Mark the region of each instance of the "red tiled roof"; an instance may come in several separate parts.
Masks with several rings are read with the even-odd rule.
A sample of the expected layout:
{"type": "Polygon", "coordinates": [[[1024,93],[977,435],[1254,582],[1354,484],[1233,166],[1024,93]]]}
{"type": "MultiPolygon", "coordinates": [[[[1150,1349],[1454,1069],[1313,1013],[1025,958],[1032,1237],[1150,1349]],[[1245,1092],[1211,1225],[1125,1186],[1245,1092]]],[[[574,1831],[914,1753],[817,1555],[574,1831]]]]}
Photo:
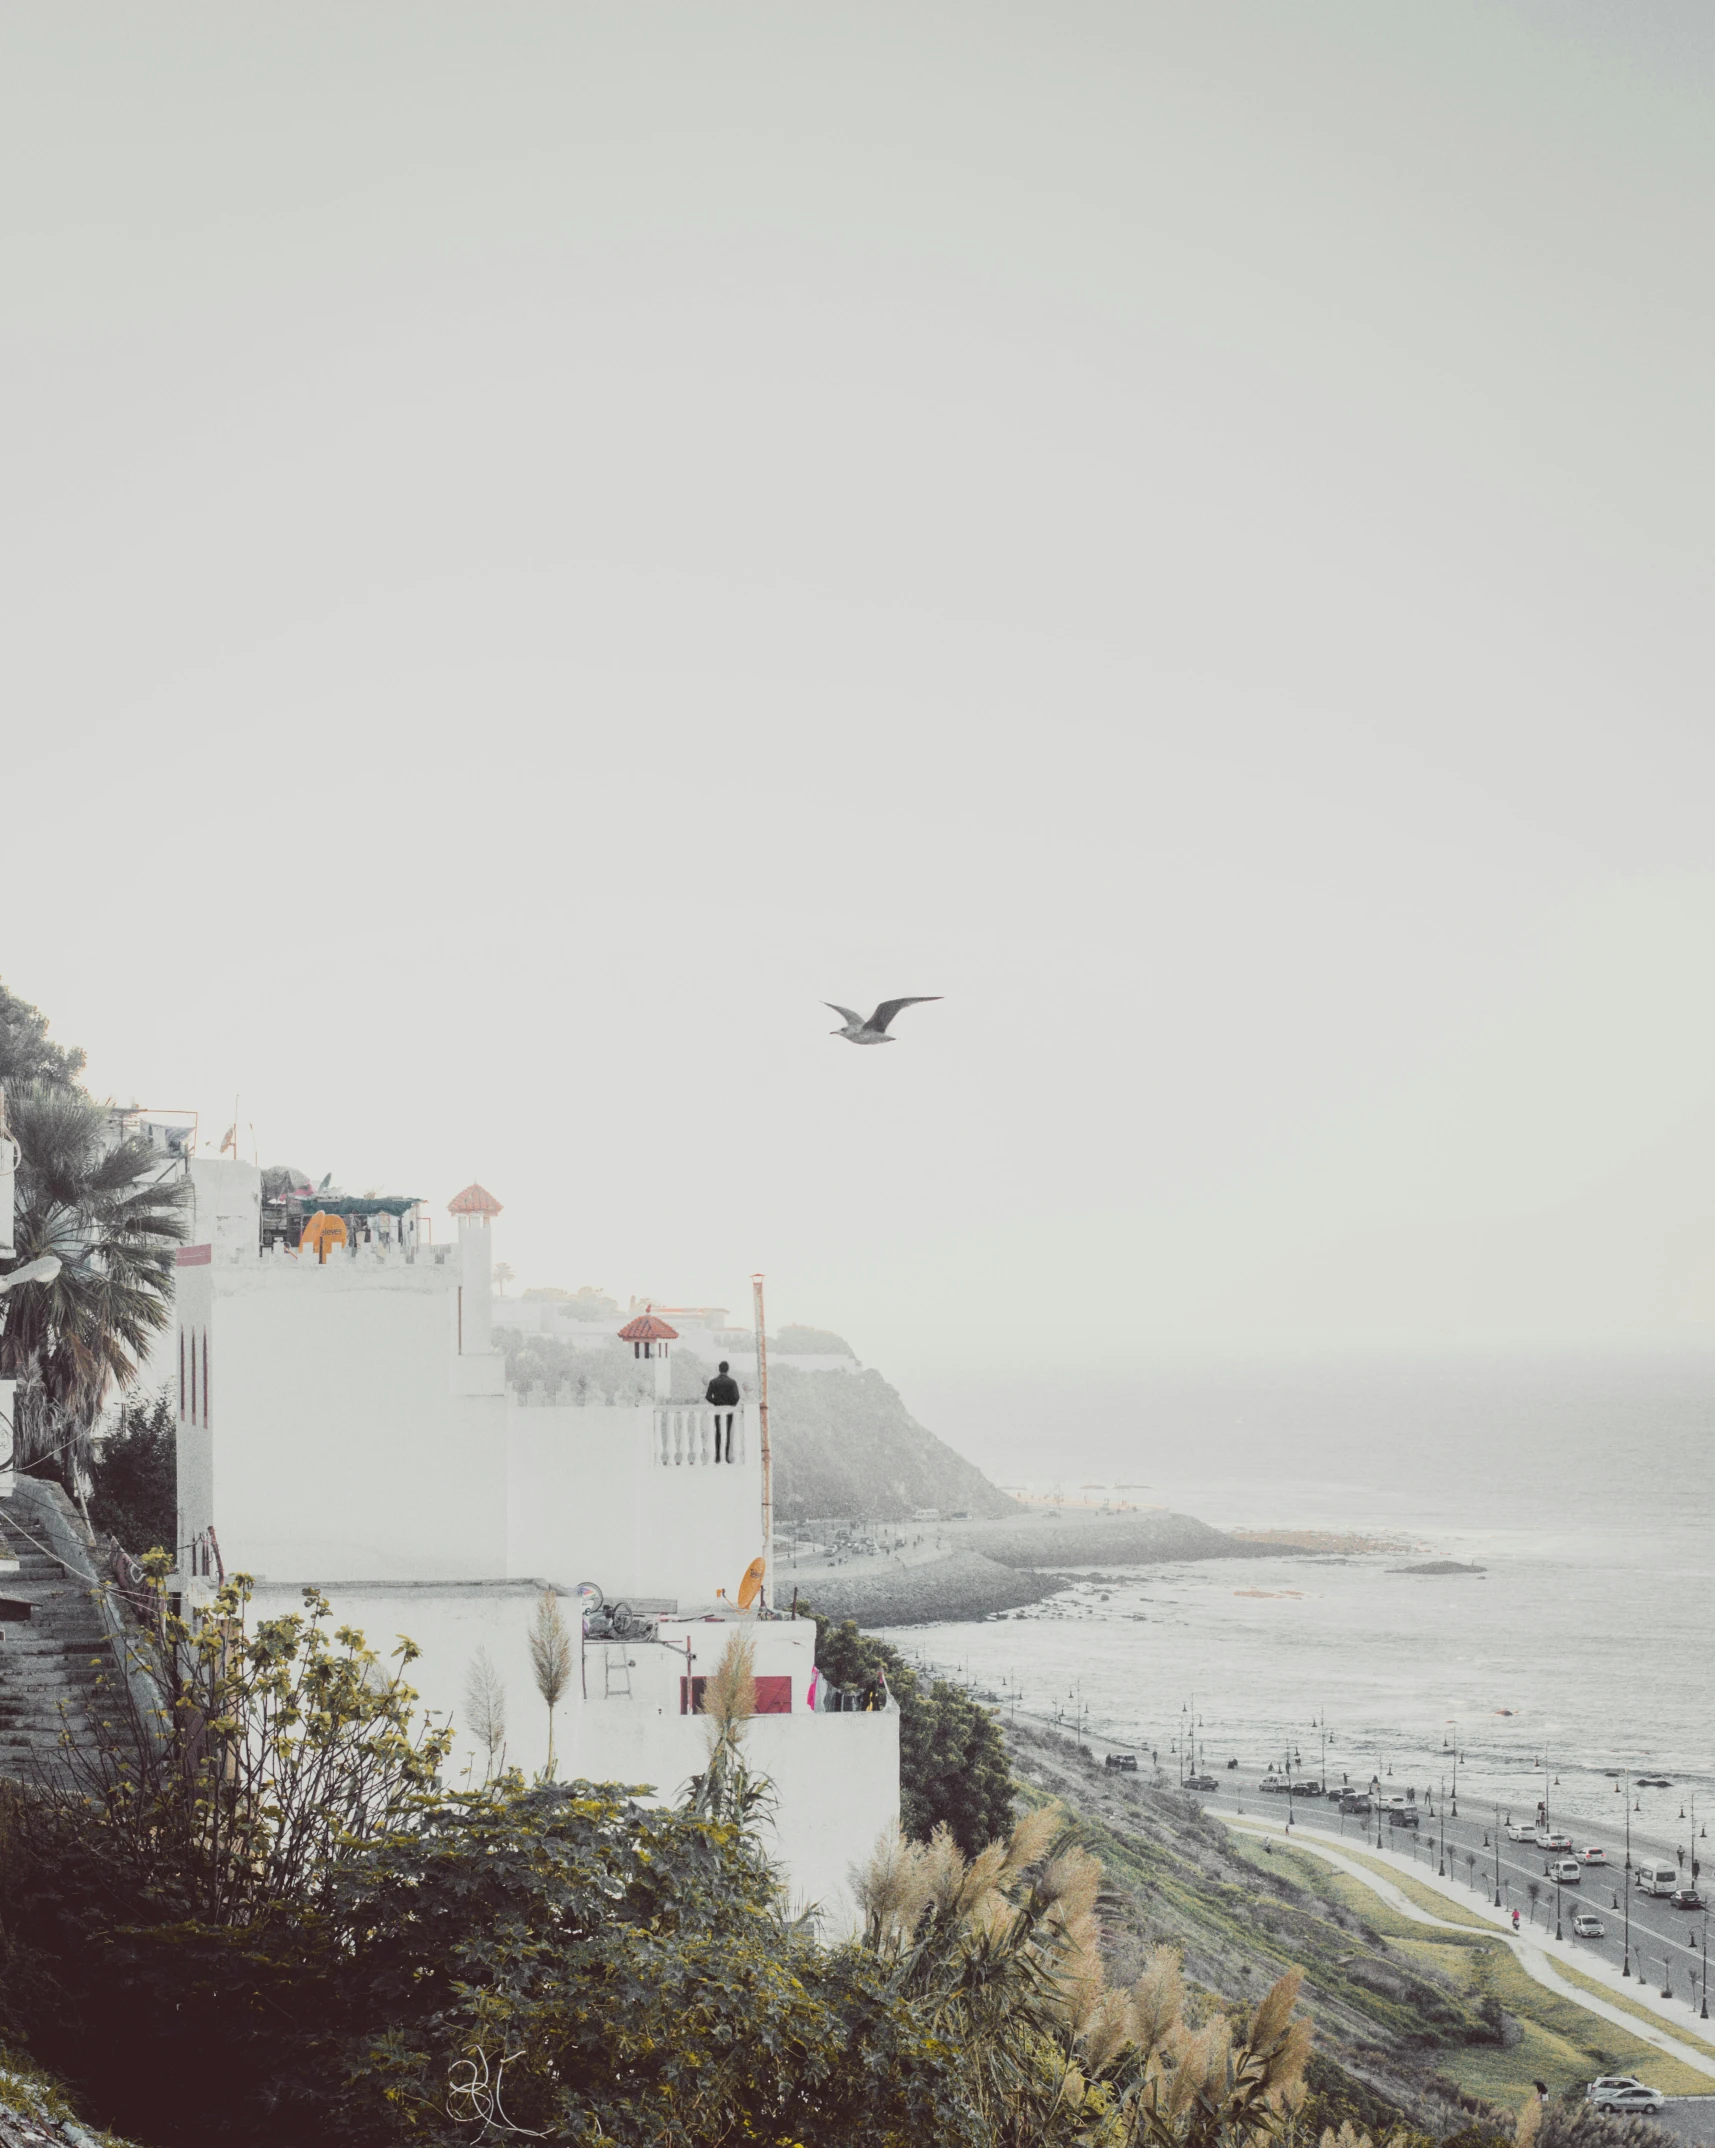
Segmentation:
{"type": "Polygon", "coordinates": [[[619,1331],[618,1339],[638,1341],[678,1339],[677,1331],[648,1309],[645,1314],[636,1318],[619,1331]]]}
{"type": "Polygon", "coordinates": [[[502,1204],[479,1183],[473,1182],[448,1204],[450,1214],[497,1215],[502,1212],[502,1204]]]}

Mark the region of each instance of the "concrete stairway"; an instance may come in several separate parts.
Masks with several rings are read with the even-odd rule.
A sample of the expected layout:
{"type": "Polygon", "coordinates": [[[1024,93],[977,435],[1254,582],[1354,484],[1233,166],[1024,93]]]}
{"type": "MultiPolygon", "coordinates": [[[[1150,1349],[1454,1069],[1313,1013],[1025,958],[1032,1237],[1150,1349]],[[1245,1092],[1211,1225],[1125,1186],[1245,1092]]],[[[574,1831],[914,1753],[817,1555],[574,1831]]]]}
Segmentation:
{"type": "Polygon", "coordinates": [[[87,1736],[94,1688],[99,1678],[112,1675],[113,1659],[101,1613],[87,1580],[68,1571],[61,1559],[80,1550],[81,1528],[59,1488],[21,1478],[12,1499],[0,1500],[0,1529],[20,1561],[20,1572],[0,1575],[0,1595],[30,1601],[33,1614],[28,1622],[0,1623],[0,1775],[20,1777],[53,1764],[61,1750],[62,1734],[80,1740],[87,1736]],[[61,1551],[58,1558],[37,1547],[50,1545],[61,1551]]]}

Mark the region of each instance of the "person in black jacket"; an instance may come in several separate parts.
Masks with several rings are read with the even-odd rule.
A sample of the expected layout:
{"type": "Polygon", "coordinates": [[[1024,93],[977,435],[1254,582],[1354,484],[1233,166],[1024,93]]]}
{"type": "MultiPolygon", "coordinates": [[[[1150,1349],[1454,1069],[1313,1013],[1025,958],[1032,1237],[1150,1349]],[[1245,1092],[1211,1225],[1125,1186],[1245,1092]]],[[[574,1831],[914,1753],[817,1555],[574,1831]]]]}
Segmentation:
{"type": "Polygon", "coordinates": [[[733,1461],[732,1446],[734,1408],[741,1400],[739,1385],[730,1375],[728,1361],[721,1361],[717,1374],[708,1384],[705,1401],[715,1407],[715,1462],[733,1461]]]}

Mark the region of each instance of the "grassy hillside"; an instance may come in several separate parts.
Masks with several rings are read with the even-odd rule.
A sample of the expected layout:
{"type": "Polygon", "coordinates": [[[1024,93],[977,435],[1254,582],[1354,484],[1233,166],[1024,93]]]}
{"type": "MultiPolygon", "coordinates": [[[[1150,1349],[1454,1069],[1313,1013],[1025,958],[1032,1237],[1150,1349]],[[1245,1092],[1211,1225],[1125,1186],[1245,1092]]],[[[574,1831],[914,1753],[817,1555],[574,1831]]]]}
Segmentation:
{"type": "Polygon", "coordinates": [[[903,1521],[918,1507],[990,1517],[1015,1513],[1015,1506],[979,1470],[911,1416],[897,1393],[878,1371],[810,1371],[770,1366],[770,1408],[776,1514],[784,1522],[820,1517],[857,1517],[903,1521]]]}
{"type": "MultiPolygon", "coordinates": [[[[1581,2086],[1599,2072],[1639,2071],[1671,2093],[1704,2093],[1708,2082],[1633,2036],[1531,1981],[1502,1940],[1473,1916],[1469,1931],[1430,1928],[1409,1921],[1360,1882],[1281,1842],[1265,1847],[1203,1812],[1196,1803],[1141,1777],[1112,1777],[1063,1737],[1017,1724],[1007,1732],[1010,1762],[1028,1797],[1058,1796],[1080,1817],[1082,1835],[1105,1866],[1108,1890],[1101,1905],[1112,1949],[1125,1959],[1165,1940],[1183,1949],[1188,1976],[1227,1999],[1253,1998],[1291,1962],[1305,1968],[1305,2000],[1316,2020],[1318,2053],[1349,2080],[1384,2098],[1421,2130],[1444,2139],[1470,2122],[1474,2103],[1516,2110],[1538,2077],[1573,2104],[1556,2107],[1545,2140],[1588,2118],[1576,2098],[1581,2086]]],[[[1424,1905],[1451,1925],[1461,1923],[1458,1904],[1424,1893],[1424,1905]]],[[[1388,1874],[1408,1894],[1409,1879],[1388,1874]]]]}

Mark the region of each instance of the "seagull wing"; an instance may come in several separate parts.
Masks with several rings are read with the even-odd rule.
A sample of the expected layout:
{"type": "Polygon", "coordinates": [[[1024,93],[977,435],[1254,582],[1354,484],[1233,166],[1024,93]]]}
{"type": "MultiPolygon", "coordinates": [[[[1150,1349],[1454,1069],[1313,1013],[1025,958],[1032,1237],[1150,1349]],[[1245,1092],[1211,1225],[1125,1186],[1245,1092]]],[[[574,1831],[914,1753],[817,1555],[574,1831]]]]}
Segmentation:
{"type": "Polygon", "coordinates": [[[867,1026],[878,1031],[885,1031],[895,1015],[905,1007],[940,999],[943,995],[921,995],[894,999],[880,1003],[870,1017],[867,1026]]]}
{"type": "Polygon", "coordinates": [[[836,1003],[823,1003],[834,1011],[841,1013],[848,1023],[859,1027],[863,1026],[864,1018],[861,1014],[854,1010],[841,1006],[836,1003]]]}

